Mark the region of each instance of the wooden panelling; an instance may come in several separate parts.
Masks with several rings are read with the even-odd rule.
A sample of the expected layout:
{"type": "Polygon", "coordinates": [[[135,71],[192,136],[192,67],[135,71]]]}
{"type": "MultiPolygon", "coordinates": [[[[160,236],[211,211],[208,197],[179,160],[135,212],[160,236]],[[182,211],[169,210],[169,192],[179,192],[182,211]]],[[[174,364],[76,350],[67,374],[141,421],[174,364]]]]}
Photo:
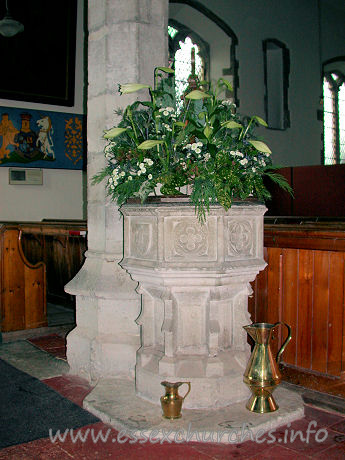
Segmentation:
{"type": "Polygon", "coordinates": [[[311,369],[311,346],[312,316],[312,311],[308,306],[312,305],[313,295],[313,251],[301,249],[299,250],[298,283],[298,317],[297,321],[298,327],[298,332],[295,364],[306,369],[311,369]]]}
{"type": "Polygon", "coordinates": [[[329,291],[329,253],[325,251],[314,251],[313,296],[313,301],[310,307],[312,310],[312,332],[311,336],[312,350],[312,369],[321,373],[326,373],[327,367],[327,353],[328,331],[329,291]]]}
{"type": "Polygon", "coordinates": [[[344,253],[330,253],[329,276],[329,300],[328,323],[328,339],[327,362],[327,374],[338,375],[342,372],[342,355],[343,335],[345,330],[344,315],[344,253]]]}
{"type": "Polygon", "coordinates": [[[281,284],[282,260],[282,253],[281,249],[274,248],[267,253],[268,260],[267,275],[267,311],[265,317],[262,318],[262,321],[266,321],[267,318],[270,318],[271,322],[274,323],[281,321],[282,295],[281,284]]]}
{"type": "Polygon", "coordinates": [[[34,265],[27,261],[22,251],[20,236],[20,231],[17,227],[2,225],[0,231],[0,260],[1,268],[0,272],[1,292],[0,298],[1,324],[1,329],[3,332],[27,329],[41,327],[47,325],[46,314],[45,269],[45,265],[41,262],[34,265]]]}
{"type": "MultiPolygon", "coordinates": [[[[345,275],[344,270],[345,262],[345,229],[343,224],[328,226],[324,225],[298,228],[291,226],[271,225],[265,226],[265,257],[268,265],[253,284],[254,296],[249,305],[252,321],[275,323],[281,321],[288,323],[292,329],[292,339],[281,358],[283,362],[294,367],[326,375],[341,377],[345,370],[345,275]]],[[[279,345],[284,338],[279,337],[279,345]]]]}
{"type": "Polygon", "coordinates": [[[282,321],[286,322],[291,328],[292,338],[283,355],[283,360],[290,363],[295,364],[296,358],[296,352],[298,336],[298,326],[297,322],[298,314],[298,250],[283,249],[282,272],[282,311],[281,315],[282,321]]]}

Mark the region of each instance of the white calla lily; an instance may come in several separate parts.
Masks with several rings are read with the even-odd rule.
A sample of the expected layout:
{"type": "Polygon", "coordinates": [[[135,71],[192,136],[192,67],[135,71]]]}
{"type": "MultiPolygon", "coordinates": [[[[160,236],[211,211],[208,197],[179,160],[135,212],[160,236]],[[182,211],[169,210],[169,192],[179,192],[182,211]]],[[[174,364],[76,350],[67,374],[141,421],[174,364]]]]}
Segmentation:
{"type": "Polygon", "coordinates": [[[150,88],[150,85],[145,84],[133,83],[126,83],[128,84],[123,84],[119,85],[119,92],[122,94],[127,94],[135,92],[141,90],[141,89],[150,88]]]}
{"type": "Polygon", "coordinates": [[[120,135],[121,134],[127,131],[130,128],[122,128],[114,127],[109,130],[105,131],[103,137],[106,139],[113,139],[120,135]]]}

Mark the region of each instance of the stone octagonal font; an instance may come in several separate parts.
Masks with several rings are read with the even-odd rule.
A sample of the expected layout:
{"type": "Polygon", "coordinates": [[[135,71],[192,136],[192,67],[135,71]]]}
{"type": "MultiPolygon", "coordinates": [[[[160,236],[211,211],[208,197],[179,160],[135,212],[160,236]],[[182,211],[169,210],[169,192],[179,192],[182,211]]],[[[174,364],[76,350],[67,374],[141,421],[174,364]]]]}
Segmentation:
{"type": "Polygon", "coordinates": [[[121,264],[139,284],[138,292],[142,295],[142,310],[137,322],[141,327],[141,346],[137,353],[136,372],[136,391],[138,396],[158,404],[163,391],[160,384],[164,379],[172,382],[190,381],[193,389],[184,402],[185,408],[212,408],[223,407],[245,399],[250,395],[242,380],[250,351],[243,326],[250,323],[247,305],[248,297],[251,293],[250,283],[266,265],[263,259],[263,216],[266,210],[265,206],[254,202],[235,202],[228,212],[220,206],[211,206],[205,224],[200,224],[195,214],[194,206],[185,200],[173,201],[162,198],[157,203],[135,204],[130,203],[122,206],[121,211],[124,217],[124,257],[121,264]]]}

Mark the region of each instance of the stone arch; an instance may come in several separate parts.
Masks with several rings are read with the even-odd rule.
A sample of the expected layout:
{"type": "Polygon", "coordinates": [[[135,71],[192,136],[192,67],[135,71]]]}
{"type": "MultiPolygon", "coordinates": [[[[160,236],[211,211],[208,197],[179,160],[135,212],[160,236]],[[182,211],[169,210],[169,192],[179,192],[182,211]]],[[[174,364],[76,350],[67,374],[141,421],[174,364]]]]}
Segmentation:
{"type": "Polygon", "coordinates": [[[170,3],[184,4],[193,8],[198,11],[216,24],[231,40],[230,51],[229,49],[230,57],[230,69],[228,69],[230,75],[232,75],[233,83],[233,97],[235,103],[238,107],[239,103],[237,96],[237,90],[239,86],[238,71],[238,62],[236,58],[236,47],[238,44],[238,40],[236,35],[229,25],[225,22],[211,10],[196,0],[169,0],[169,4],[170,3]]]}

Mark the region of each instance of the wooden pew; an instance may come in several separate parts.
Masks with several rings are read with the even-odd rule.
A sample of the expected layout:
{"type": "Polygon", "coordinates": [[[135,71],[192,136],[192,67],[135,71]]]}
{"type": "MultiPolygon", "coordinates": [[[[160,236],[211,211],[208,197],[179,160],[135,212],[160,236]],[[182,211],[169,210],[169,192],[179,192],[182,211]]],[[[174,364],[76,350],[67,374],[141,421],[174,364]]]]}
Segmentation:
{"type": "Polygon", "coordinates": [[[32,264],[28,261],[23,253],[21,241],[22,232],[17,224],[0,224],[0,278],[1,288],[0,299],[1,331],[4,332],[43,327],[47,325],[46,301],[46,268],[43,262],[32,264]]]}

